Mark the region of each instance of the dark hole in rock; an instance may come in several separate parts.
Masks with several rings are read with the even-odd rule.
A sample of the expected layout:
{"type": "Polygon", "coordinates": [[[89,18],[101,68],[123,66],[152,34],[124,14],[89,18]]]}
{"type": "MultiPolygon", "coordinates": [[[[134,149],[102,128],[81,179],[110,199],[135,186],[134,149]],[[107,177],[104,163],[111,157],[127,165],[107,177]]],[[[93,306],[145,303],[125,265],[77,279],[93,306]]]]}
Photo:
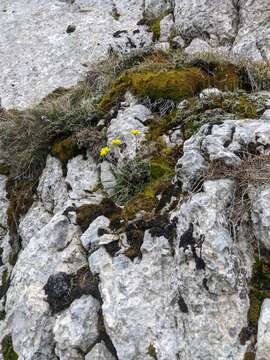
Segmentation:
{"type": "Polygon", "coordinates": [[[178,302],[179,307],[181,311],[181,312],[185,313],[188,313],[189,312],[188,309],[187,305],[184,300],[182,296],[179,294],[177,302],[178,302]]]}
{"type": "Polygon", "coordinates": [[[45,286],[44,287],[45,293],[47,296],[47,300],[53,313],[56,313],[68,307],[74,300],[79,298],[83,295],[91,295],[97,299],[101,301],[101,298],[98,287],[98,281],[97,277],[93,276],[89,269],[86,267],[80,269],[77,273],[69,274],[62,272],[57,273],[50,276],[45,286]]]}
{"type": "Polygon", "coordinates": [[[71,33],[75,32],[76,28],[76,26],[74,25],[68,25],[67,30],[66,28],[66,33],[70,34],[71,33]]]}

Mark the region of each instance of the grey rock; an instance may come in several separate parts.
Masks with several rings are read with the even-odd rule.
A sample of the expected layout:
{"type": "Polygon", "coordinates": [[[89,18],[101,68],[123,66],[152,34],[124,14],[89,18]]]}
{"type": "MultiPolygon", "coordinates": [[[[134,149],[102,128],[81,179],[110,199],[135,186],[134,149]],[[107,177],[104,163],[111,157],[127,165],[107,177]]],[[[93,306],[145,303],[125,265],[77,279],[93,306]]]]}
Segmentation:
{"type": "Polygon", "coordinates": [[[22,240],[22,248],[25,248],[29,242],[32,237],[36,234],[47,224],[48,224],[52,217],[52,215],[47,211],[46,211],[41,202],[35,202],[20,222],[19,227],[19,233],[22,240]]]}
{"type": "Polygon", "coordinates": [[[40,199],[46,211],[53,214],[61,210],[64,206],[68,199],[68,194],[66,184],[63,177],[62,166],[61,161],[49,155],[47,158],[46,166],[40,178],[38,187],[37,192],[40,199]]]}
{"type": "Polygon", "coordinates": [[[12,329],[13,343],[15,351],[23,358],[28,359],[34,359],[39,353],[42,359],[56,359],[53,350],[53,337],[52,333],[53,321],[49,307],[49,305],[45,300],[45,296],[43,288],[47,281],[48,277],[58,271],[63,271],[69,273],[74,272],[85,265],[85,258],[80,246],[79,233],[78,228],[71,224],[66,217],[59,214],[54,216],[48,224],[30,240],[27,246],[21,253],[12,273],[12,281],[7,294],[6,309],[7,317],[7,325],[12,329]]]}
{"type": "Polygon", "coordinates": [[[191,41],[191,43],[185,48],[184,52],[189,55],[193,55],[197,53],[210,52],[211,50],[211,48],[209,44],[205,41],[198,38],[196,38],[191,41]]]}
{"type": "Polygon", "coordinates": [[[103,186],[108,195],[110,195],[114,194],[114,188],[116,184],[116,181],[112,166],[109,161],[104,160],[100,165],[100,179],[103,186]]]}
{"type": "Polygon", "coordinates": [[[99,334],[98,329],[98,312],[100,308],[99,302],[91,296],[83,295],[80,299],[74,300],[70,307],[58,316],[55,323],[53,331],[54,333],[54,338],[56,342],[56,353],[59,358],[64,360],[73,359],[85,359],[80,352],[86,352],[94,344],[97,339],[99,334]]]}
{"type": "Polygon", "coordinates": [[[99,229],[102,229],[108,232],[110,221],[109,219],[103,216],[100,216],[94,220],[90,225],[88,229],[82,234],[80,238],[83,245],[86,250],[89,250],[91,246],[100,244],[100,238],[101,238],[98,234],[99,229]]]}
{"type": "Polygon", "coordinates": [[[228,180],[205,183],[203,192],[191,196],[190,200],[179,205],[175,212],[171,214],[171,218],[178,218],[174,248],[176,252],[172,257],[170,245],[165,237],[152,237],[149,232],[146,232],[142,249],[142,261],[134,263],[123,255],[112,258],[102,247],[88,257],[92,272],[99,275],[101,295],[103,300],[102,308],[106,329],[117,351],[118,359],[148,359],[149,346],[155,349],[158,358],[162,360],[180,358],[184,360],[201,358],[210,359],[242,359],[246,348],[240,344],[238,335],[246,323],[246,315],[249,307],[248,292],[248,281],[251,275],[252,262],[249,256],[250,252],[245,237],[236,244],[231,237],[226,222],[226,209],[232,198],[233,182],[228,180]],[[195,257],[191,251],[192,239],[202,240],[202,252],[197,248],[195,257]],[[195,224],[190,237],[190,243],[184,243],[184,238],[191,223],[195,224]],[[198,339],[194,341],[194,333],[198,339]],[[187,347],[187,343],[193,345],[187,347]]]}
{"type": "Polygon", "coordinates": [[[42,0],[37,2],[34,0],[28,1],[23,6],[21,0],[2,0],[0,7],[0,22],[3,30],[0,42],[0,51],[2,55],[0,61],[1,72],[0,83],[5,85],[1,92],[4,107],[25,107],[39,100],[58,87],[68,87],[75,84],[78,80],[87,70],[85,66],[105,57],[110,48],[124,52],[129,51],[131,46],[128,37],[137,48],[151,44],[151,34],[146,31],[146,27],[136,25],[142,17],[142,1],[133,0],[128,2],[122,1],[102,0],[66,1],[42,0]],[[76,31],[70,34],[66,33],[66,27],[71,24],[76,25],[76,31]],[[115,32],[124,29],[128,32],[119,38],[112,37],[115,32]],[[117,20],[113,16],[113,11],[115,5],[120,16],[117,20]],[[137,28],[141,31],[133,33],[137,28]]]}
{"type": "Polygon", "coordinates": [[[219,0],[210,1],[208,0],[198,0],[194,1],[184,0],[176,0],[174,10],[176,26],[179,32],[183,37],[191,40],[195,38],[206,38],[209,36],[212,41],[218,37],[219,42],[215,46],[232,43],[236,34],[237,13],[232,1],[228,0],[223,1],[219,0]]]}
{"type": "Polygon", "coordinates": [[[151,112],[148,108],[143,105],[139,104],[131,104],[126,108],[119,111],[117,117],[111,120],[107,133],[108,145],[112,150],[120,161],[122,157],[123,158],[134,158],[142,140],[147,129],[147,128],[144,124],[151,116],[151,112]],[[111,141],[116,138],[122,140],[127,146],[123,152],[117,147],[111,146],[111,141]],[[138,136],[133,136],[130,131],[134,129],[138,130],[142,133],[138,136]]]}
{"type": "Polygon", "coordinates": [[[270,201],[270,187],[266,185],[265,186],[249,187],[248,194],[250,198],[252,206],[251,207],[251,215],[253,226],[253,230],[256,237],[267,249],[270,249],[270,205],[269,207],[270,201]]]}
{"type": "Polygon", "coordinates": [[[87,198],[87,197],[97,186],[99,178],[98,175],[98,170],[97,165],[93,158],[88,154],[86,159],[81,155],[78,156],[70,160],[67,165],[67,175],[65,181],[71,189],[69,192],[69,197],[73,200],[79,200],[83,198],[87,198]]]}
{"type": "Polygon", "coordinates": [[[3,175],[0,175],[0,228],[2,228],[2,229],[7,227],[7,216],[8,202],[6,188],[7,181],[7,177],[3,175]]]}
{"type": "Polygon", "coordinates": [[[262,306],[261,311],[260,317],[258,323],[257,347],[256,354],[256,360],[266,360],[269,358],[270,350],[270,299],[265,299],[262,306]]]}
{"type": "Polygon", "coordinates": [[[188,190],[192,189],[198,179],[205,174],[208,166],[208,161],[218,160],[222,160],[228,165],[238,166],[242,161],[238,155],[240,151],[245,151],[249,143],[256,144],[257,152],[265,154],[265,145],[269,144],[270,140],[270,123],[266,120],[227,120],[219,125],[211,125],[207,124],[203,126],[188,140],[184,144],[184,154],[176,166],[178,179],[183,183],[183,189],[188,190]]]}
{"type": "Polygon", "coordinates": [[[90,352],[85,356],[85,360],[115,360],[115,358],[108,350],[105,345],[103,341],[100,343],[96,344],[90,352]]]}

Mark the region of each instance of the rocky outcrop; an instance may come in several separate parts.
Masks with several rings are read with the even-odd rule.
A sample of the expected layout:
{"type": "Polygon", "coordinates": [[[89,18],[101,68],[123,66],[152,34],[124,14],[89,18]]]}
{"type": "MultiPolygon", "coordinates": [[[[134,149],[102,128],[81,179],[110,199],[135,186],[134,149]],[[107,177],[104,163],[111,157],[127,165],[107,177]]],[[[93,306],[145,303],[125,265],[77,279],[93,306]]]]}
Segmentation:
{"type": "Polygon", "coordinates": [[[0,6],[0,21],[3,30],[0,42],[0,48],[2,55],[0,65],[1,69],[0,82],[3,86],[0,95],[4,107],[25,107],[40,99],[59,87],[68,87],[76,83],[79,77],[87,71],[89,65],[103,58],[108,52],[117,51],[125,52],[134,49],[144,48],[154,43],[146,25],[149,21],[142,21],[143,17],[154,19],[158,33],[154,46],[169,48],[169,41],[181,48],[187,48],[188,53],[207,50],[219,49],[223,52],[227,52],[261,61],[269,61],[270,55],[269,35],[270,37],[268,0],[249,1],[217,0],[211,1],[205,0],[181,1],[164,0],[130,1],[116,0],[97,1],[87,0],[63,1],[28,1],[24,7],[19,0],[3,0],[0,6]],[[28,22],[23,21],[27,18],[28,22]]]}

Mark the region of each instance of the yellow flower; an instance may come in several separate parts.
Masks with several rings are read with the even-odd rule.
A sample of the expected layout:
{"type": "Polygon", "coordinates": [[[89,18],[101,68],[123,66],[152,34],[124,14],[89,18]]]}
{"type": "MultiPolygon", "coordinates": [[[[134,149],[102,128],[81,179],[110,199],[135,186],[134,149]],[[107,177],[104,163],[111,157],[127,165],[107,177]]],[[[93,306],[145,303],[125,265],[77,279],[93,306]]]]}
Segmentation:
{"type": "Polygon", "coordinates": [[[141,134],[141,131],[136,129],[132,129],[134,130],[131,130],[131,134],[135,136],[137,136],[141,134]]]}
{"type": "Polygon", "coordinates": [[[118,146],[122,144],[122,141],[119,139],[113,139],[112,141],[112,145],[114,145],[118,146]]]}
{"type": "Polygon", "coordinates": [[[100,151],[100,157],[104,157],[110,152],[110,148],[107,146],[105,147],[103,147],[100,151]]]}

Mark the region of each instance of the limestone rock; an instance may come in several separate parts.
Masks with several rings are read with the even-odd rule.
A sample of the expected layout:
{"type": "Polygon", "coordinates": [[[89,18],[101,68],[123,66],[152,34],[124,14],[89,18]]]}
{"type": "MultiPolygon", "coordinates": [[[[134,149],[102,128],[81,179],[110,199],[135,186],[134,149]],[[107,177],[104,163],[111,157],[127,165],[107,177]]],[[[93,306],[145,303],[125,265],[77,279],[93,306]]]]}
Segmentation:
{"type": "Polygon", "coordinates": [[[57,317],[53,331],[54,333],[54,338],[56,342],[56,353],[60,359],[66,360],[71,359],[84,359],[79,351],[86,352],[95,342],[99,334],[98,329],[98,313],[100,306],[98,301],[91,296],[84,296],[79,299],[74,301],[69,308],[57,317]],[[77,353],[77,357],[73,355],[77,353]]]}
{"type": "Polygon", "coordinates": [[[62,166],[61,161],[49,155],[47,158],[46,166],[44,170],[40,179],[37,191],[40,200],[43,204],[44,208],[50,213],[55,213],[62,209],[68,198],[67,188],[64,179],[62,170],[62,166]]]}
{"type": "Polygon", "coordinates": [[[257,347],[256,356],[256,360],[266,360],[269,358],[270,350],[270,299],[265,299],[263,303],[259,320],[258,325],[257,347]]]}
{"type": "MultiPolygon", "coordinates": [[[[147,128],[144,124],[151,116],[151,111],[143,105],[139,104],[129,106],[125,109],[119,111],[117,117],[111,120],[110,125],[107,132],[108,144],[111,148],[111,141],[117,138],[121,139],[126,145],[123,156],[133,158],[135,155],[143,138],[143,136],[147,128]],[[137,137],[131,134],[131,130],[135,130],[134,129],[138,130],[142,133],[137,137]]],[[[121,158],[122,151],[119,155],[119,147],[115,151],[117,157],[121,158]]]]}
{"type": "Polygon", "coordinates": [[[122,52],[129,51],[132,47],[140,48],[151,43],[151,34],[146,31],[146,27],[136,25],[142,17],[143,7],[143,0],[132,0],[128,2],[121,0],[114,1],[110,0],[98,1],[94,0],[74,1],[42,0],[37,2],[32,0],[23,5],[20,0],[2,0],[0,7],[0,22],[3,30],[0,42],[0,51],[2,55],[0,61],[1,72],[0,83],[5,85],[5,90],[1,89],[1,95],[4,107],[25,107],[40,99],[58,87],[68,87],[77,82],[79,78],[87,69],[87,65],[105,57],[111,48],[122,52]],[[76,30],[70,34],[65,31],[69,25],[76,25],[76,30]],[[124,34],[119,38],[112,36],[118,31],[126,30],[124,34]],[[24,62],[18,61],[23,58],[24,62]]]}
{"type": "Polygon", "coordinates": [[[101,343],[96,344],[90,352],[85,356],[85,360],[115,360],[115,357],[109,352],[104,343],[105,342],[101,342],[101,343]]]}
{"type": "Polygon", "coordinates": [[[99,230],[103,230],[108,231],[109,223],[110,225],[110,220],[104,216],[100,216],[94,220],[90,225],[88,229],[82,234],[81,238],[80,238],[85,249],[89,250],[91,246],[99,244],[100,239],[99,230]]]}
{"type": "Polygon", "coordinates": [[[88,194],[92,192],[97,186],[98,182],[98,176],[97,165],[93,158],[88,154],[86,159],[81,155],[78,156],[70,160],[67,165],[67,175],[65,181],[71,189],[69,192],[69,197],[74,200],[78,200],[82,198],[86,198],[88,194]]]}
{"type": "Polygon", "coordinates": [[[78,229],[73,225],[69,223],[68,219],[64,216],[59,214],[54,216],[48,224],[30,240],[27,246],[21,253],[12,273],[12,282],[8,291],[6,304],[7,324],[11,327],[12,331],[13,343],[15,351],[23,358],[28,359],[33,359],[40,353],[40,359],[54,359],[52,335],[53,319],[50,315],[49,305],[45,300],[45,296],[43,288],[49,276],[58,271],[73,272],[85,265],[85,258],[79,246],[78,229]]]}

